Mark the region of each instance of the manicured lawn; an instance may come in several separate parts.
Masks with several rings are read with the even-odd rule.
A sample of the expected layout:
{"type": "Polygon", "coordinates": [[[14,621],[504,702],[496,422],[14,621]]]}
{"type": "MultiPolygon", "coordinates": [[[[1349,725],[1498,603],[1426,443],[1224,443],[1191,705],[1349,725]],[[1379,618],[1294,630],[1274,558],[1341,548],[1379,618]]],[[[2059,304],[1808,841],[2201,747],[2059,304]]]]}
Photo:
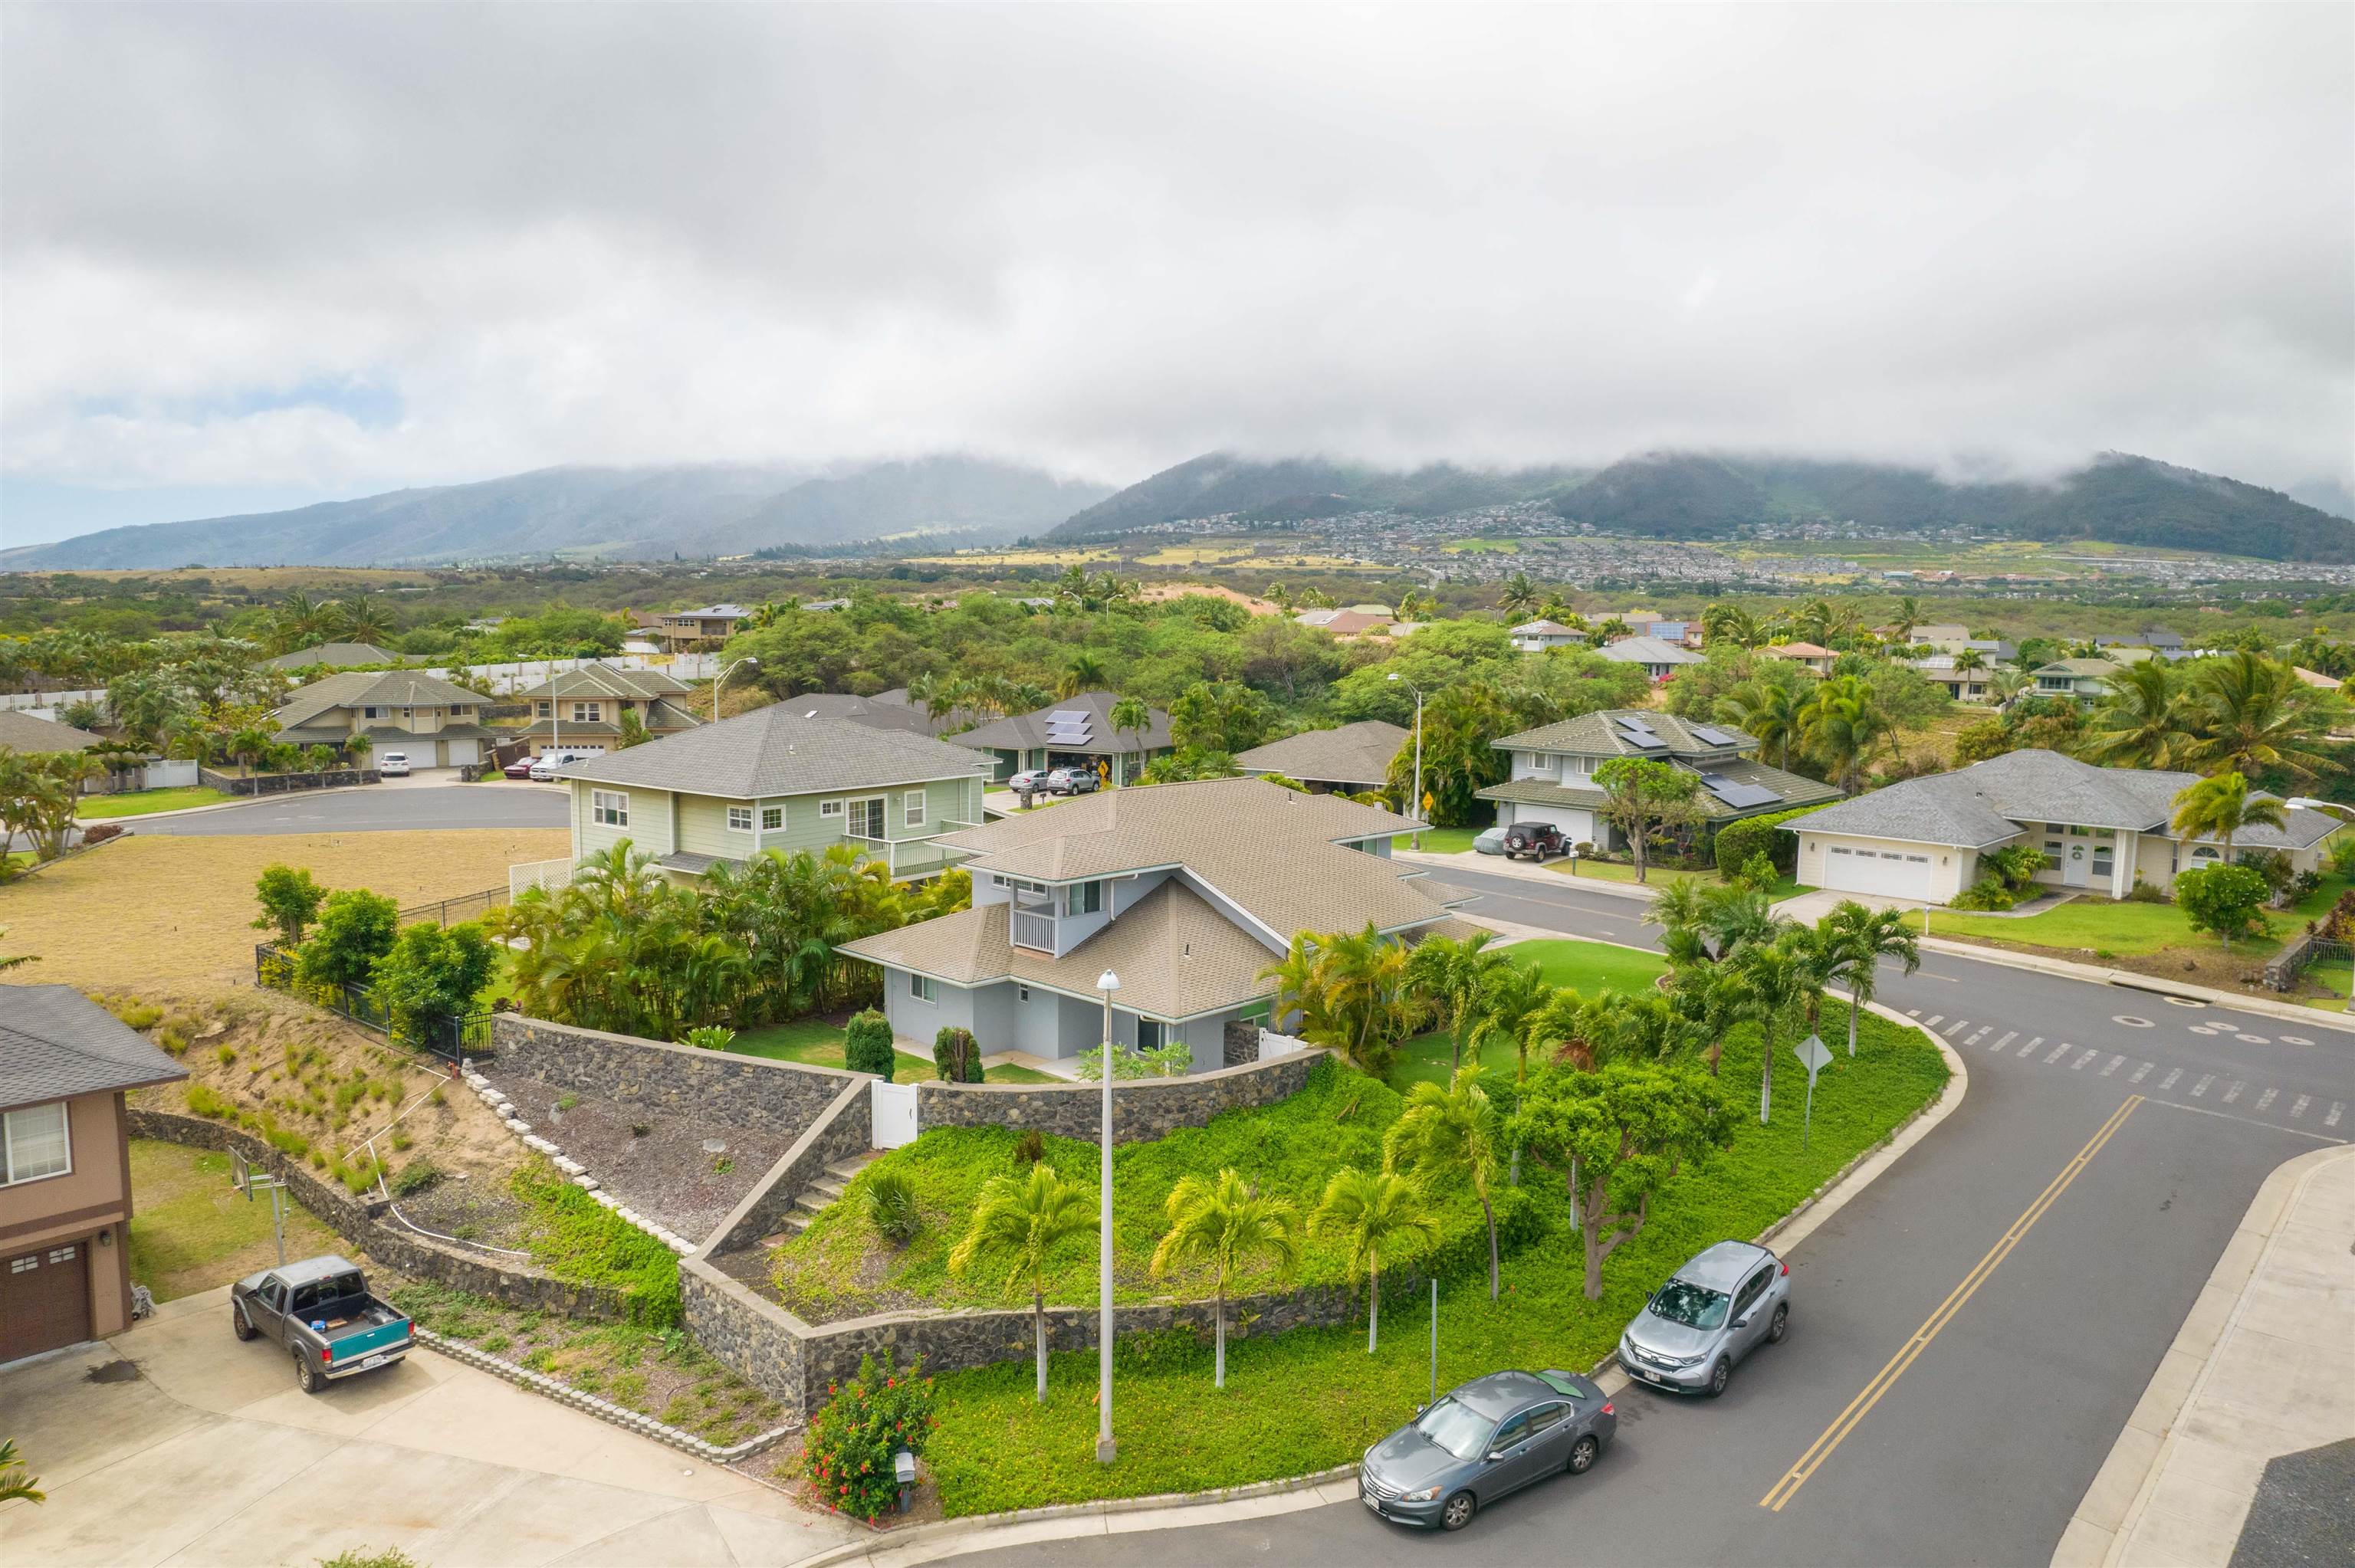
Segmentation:
{"type": "MultiPolygon", "coordinates": [[[[134,1209],[128,1237],[131,1277],[162,1301],[210,1289],[278,1263],[270,1199],[265,1195],[250,1202],[231,1187],[229,1156],[157,1140],[132,1139],[128,1146],[134,1209]]],[[[285,1202],[286,1257],[291,1261],[338,1249],[336,1234],[290,1199],[285,1202]]]]}
{"type": "Polygon", "coordinates": [[[1397,840],[1397,847],[1412,849],[1419,848],[1423,853],[1463,853],[1472,851],[1474,838],[1486,829],[1470,827],[1425,829],[1420,835],[1420,846],[1411,838],[1397,840]]]}
{"type": "MultiPolygon", "coordinates": [[[[733,1052],[837,1069],[844,1067],[844,1029],[821,1019],[808,1019],[741,1033],[730,1047],[733,1052]]],[[[903,1051],[897,1052],[894,1082],[906,1083],[933,1078],[936,1069],[932,1060],[903,1051]]],[[[1059,1081],[1051,1075],[1011,1064],[986,1068],[986,1083],[1050,1083],[1059,1081]]]]}
{"type": "MultiPolygon", "coordinates": [[[[1570,987],[1590,995],[1608,989],[1632,994],[1648,991],[1655,978],[1668,969],[1665,960],[1651,952],[1575,939],[1525,940],[1497,949],[1518,963],[1535,959],[1548,984],[1570,987]]],[[[1448,1082],[1455,1069],[1452,1040],[1443,1030],[1411,1039],[1392,1065],[1388,1082],[1402,1092],[1414,1081],[1448,1082]]],[[[1493,1070],[1510,1071],[1515,1059],[1508,1048],[1496,1045],[1484,1054],[1485,1064],[1493,1070]]]]}
{"type": "MultiPolygon", "coordinates": [[[[1633,864],[1581,858],[1574,861],[1567,857],[1548,863],[1545,868],[1561,875],[1632,885],[1637,883],[1633,864]]],[[[1648,866],[1646,885],[1663,886],[1684,880],[1696,880],[1713,885],[1721,880],[1714,871],[1675,870],[1648,866]]],[[[1815,890],[1788,874],[1780,877],[1770,891],[1770,897],[1775,901],[1815,890]]]]}
{"type": "MultiPolygon", "coordinates": [[[[1035,1404],[1028,1358],[940,1378],[939,1428],[926,1454],[948,1515],[1259,1481],[1340,1465],[1412,1415],[1427,1393],[1429,1328],[1423,1288],[1386,1293],[1380,1351],[1367,1354],[1364,1326],[1230,1339],[1227,1390],[1212,1390],[1209,1343],[1188,1332],[1124,1337],[1116,1344],[1115,1464],[1102,1469],[1093,1462],[1095,1352],[1053,1356],[1048,1404],[1035,1404]]],[[[1504,1366],[1588,1368],[1606,1354],[1649,1290],[1681,1261],[1711,1241],[1755,1235],[1939,1092],[1948,1074],[1942,1057],[1919,1033],[1869,1014],[1860,1022],[1859,1057],[1838,1055],[1817,1083],[1809,1148],[1800,1151],[1803,1075],[1785,1054],[1772,1125],[1756,1123],[1759,1043],[1748,1027],[1730,1036],[1721,1072],[1738,1115],[1732,1148],[1704,1168],[1688,1167],[1655,1202],[1650,1224],[1604,1264],[1604,1298],[1589,1302],[1558,1176],[1525,1171],[1523,1194],[1540,1231],[1506,1253],[1502,1301],[1488,1302],[1482,1253],[1442,1272],[1438,1373],[1441,1388],[1504,1366]]],[[[1314,1166],[1342,1152],[1322,1134],[1314,1151],[1227,1134],[1228,1124],[1267,1113],[1236,1113],[1204,1130],[1201,1157],[1224,1160],[1271,1187],[1309,1186],[1314,1166]]],[[[1087,1255],[1059,1266],[1057,1296],[1086,1299],[1087,1255]]],[[[1352,1119],[1377,1111],[1380,1087],[1336,1067],[1334,1078],[1361,1086],[1352,1119]]],[[[1837,1001],[1822,1021],[1827,1039],[1847,1027],[1837,1001]]],[[[1308,1103],[1334,1115],[1332,1094],[1308,1103]]],[[[1077,1163],[1069,1173],[1087,1181],[1093,1168],[1077,1163]]]]}
{"type": "MultiPolygon", "coordinates": [[[[2193,931],[2186,915],[2172,903],[2113,902],[2079,898],[2049,912],[2021,918],[1966,915],[1937,909],[1931,913],[1932,934],[1965,936],[2011,945],[2063,951],[2141,957],[2184,949],[2198,957],[2228,957],[2215,937],[2193,931]]],[[[2232,962],[2260,964],[2308,919],[2318,919],[2350,885],[2349,878],[2327,877],[2318,889],[2286,910],[2269,913],[2274,937],[2234,944],[2229,956],[2232,962]]]]}
{"type": "Polygon", "coordinates": [[[85,797],[77,809],[78,818],[86,821],[133,816],[216,804],[234,799],[222,791],[207,787],[188,787],[85,797]]]}

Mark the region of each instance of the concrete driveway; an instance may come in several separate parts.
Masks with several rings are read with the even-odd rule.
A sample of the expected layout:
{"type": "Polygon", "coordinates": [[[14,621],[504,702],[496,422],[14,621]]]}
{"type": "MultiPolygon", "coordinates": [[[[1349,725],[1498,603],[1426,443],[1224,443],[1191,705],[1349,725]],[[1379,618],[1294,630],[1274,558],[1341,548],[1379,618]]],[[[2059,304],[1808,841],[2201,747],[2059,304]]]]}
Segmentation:
{"type": "Polygon", "coordinates": [[[306,1396],[295,1388],[284,1354],[266,1341],[235,1342],[223,1288],[172,1302],[115,1340],[25,1363],[0,1377],[0,1408],[48,1500],[0,1508],[0,1560],[25,1564],[314,1564],[347,1548],[399,1548],[430,1568],[529,1563],[739,1565],[792,1563],[851,1538],[853,1527],[810,1512],[733,1471],[705,1464],[421,1349],[398,1366],[306,1396]]]}
{"type": "Polygon", "coordinates": [[[1774,906],[1773,912],[1810,927],[1843,902],[1854,902],[1874,910],[1904,909],[1919,913],[1922,903],[1881,895],[1818,890],[1794,895],[1774,906]]]}

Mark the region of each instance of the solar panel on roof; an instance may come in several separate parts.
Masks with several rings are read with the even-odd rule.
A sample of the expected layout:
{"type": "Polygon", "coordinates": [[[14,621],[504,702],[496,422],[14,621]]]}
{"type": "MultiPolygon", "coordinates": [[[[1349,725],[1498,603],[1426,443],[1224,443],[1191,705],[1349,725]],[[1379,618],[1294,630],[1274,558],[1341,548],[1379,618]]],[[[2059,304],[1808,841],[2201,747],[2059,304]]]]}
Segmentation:
{"type": "Polygon", "coordinates": [[[1090,710],[1056,710],[1050,713],[1047,719],[1050,724],[1063,724],[1075,723],[1084,726],[1094,716],[1090,710]]]}
{"type": "Polygon", "coordinates": [[[1704,772],[1699,775],[1702,785],[1709,792],[1731,808],[1739,809],[1781,801],[1784,797],[1776,791],[1763,786],[1734,781],[1722,775],[1704,772]]]}
{"type": "Polygon", "coordinates": [[[1734,746],[1739,744],[1739,737],[1716,727],[1708,726],[1692,726],[1691,733],[1707,744],[1721,746],[1734,746]]]}

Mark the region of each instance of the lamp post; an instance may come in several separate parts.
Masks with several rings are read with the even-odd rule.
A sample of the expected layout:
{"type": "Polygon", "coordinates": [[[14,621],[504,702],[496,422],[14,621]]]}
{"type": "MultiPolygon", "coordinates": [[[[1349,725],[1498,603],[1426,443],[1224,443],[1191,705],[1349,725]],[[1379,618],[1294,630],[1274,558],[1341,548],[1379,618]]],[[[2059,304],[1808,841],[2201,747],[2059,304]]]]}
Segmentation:
{"type": "Polygon", "coordinates": [[[721,686],[730,674],[741,666],[748,664],[757,665],[759,662],[756,656],[748,655],[721,669],[714,682],[712,689],[713,711],[713,723],[719,722],[719,694],[721,686]]]}
{"type": "Polygon", "coordinates": [[[1099,1464],[1111,1464],[1117,1455],[1113,1432],[1113,1351],[1114,1329],[1113,1275],[1114,1044],[1111,998],[1122,984],[1116,973],[1108,969],[1099,976],[1098,986],[1103,996],[1100,1192],[1100,1224],[1099,1429],[1095,1455],[1099,1464]]]}
{"type": "MultiPolygon", "coordinates": [[[[1415,696],[1414,753],[1412,816],[1420,824],[1423,819],[1422,777],[1423,693],[1410,681],[1409,685],[1415,696]]],[[[1399,682],[1401,676],[1394,672],[1387,675],[1387,681],[1399,682]]]]}

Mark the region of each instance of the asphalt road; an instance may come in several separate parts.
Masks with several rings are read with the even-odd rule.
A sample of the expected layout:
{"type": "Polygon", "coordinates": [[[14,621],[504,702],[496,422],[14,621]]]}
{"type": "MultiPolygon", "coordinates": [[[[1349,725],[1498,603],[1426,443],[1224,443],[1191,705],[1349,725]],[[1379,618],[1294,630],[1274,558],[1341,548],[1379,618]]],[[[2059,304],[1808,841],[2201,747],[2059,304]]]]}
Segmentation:
{"type": "Polygon", "coordinates": [[[464,829],[563,828],[567,823],[567,795],[553,788],[502,780],[475,783],[368,786],[267,798],[250,804],[148,820],[119,819],[142,835],[210,836],[464,829]]]}
{"type": "MultiPolygon", "coordinates": [[[[1354,1503],[1226,1525],[1025,1545],[962,1561],[1160,1564],[1274,1560],[1299,1565],[1506,1562],[2043,1564],[2264,1177],[2291,1156],[2355,1134],[2355,1034],[1939,955],[1911,978],[1886,971],[1880,1000],[1936,1029],[1969,1064],[1972,1087],[1955,1114],[1793,1252],[1794,1312],[1790,1340],[1754,1355],[1717,1403],[1626,1391],[1615,1446],[1587,1478],[1553,1479],[1505,1500],[1459,1535],[1437,1538],[1378,1521],[1354,1503]]],[[[1451,870],[1433,876],[1479,896],[1470,911],[1579,935],[1650,945],[1638,904],[1620,897],[1451,870]]]]}

